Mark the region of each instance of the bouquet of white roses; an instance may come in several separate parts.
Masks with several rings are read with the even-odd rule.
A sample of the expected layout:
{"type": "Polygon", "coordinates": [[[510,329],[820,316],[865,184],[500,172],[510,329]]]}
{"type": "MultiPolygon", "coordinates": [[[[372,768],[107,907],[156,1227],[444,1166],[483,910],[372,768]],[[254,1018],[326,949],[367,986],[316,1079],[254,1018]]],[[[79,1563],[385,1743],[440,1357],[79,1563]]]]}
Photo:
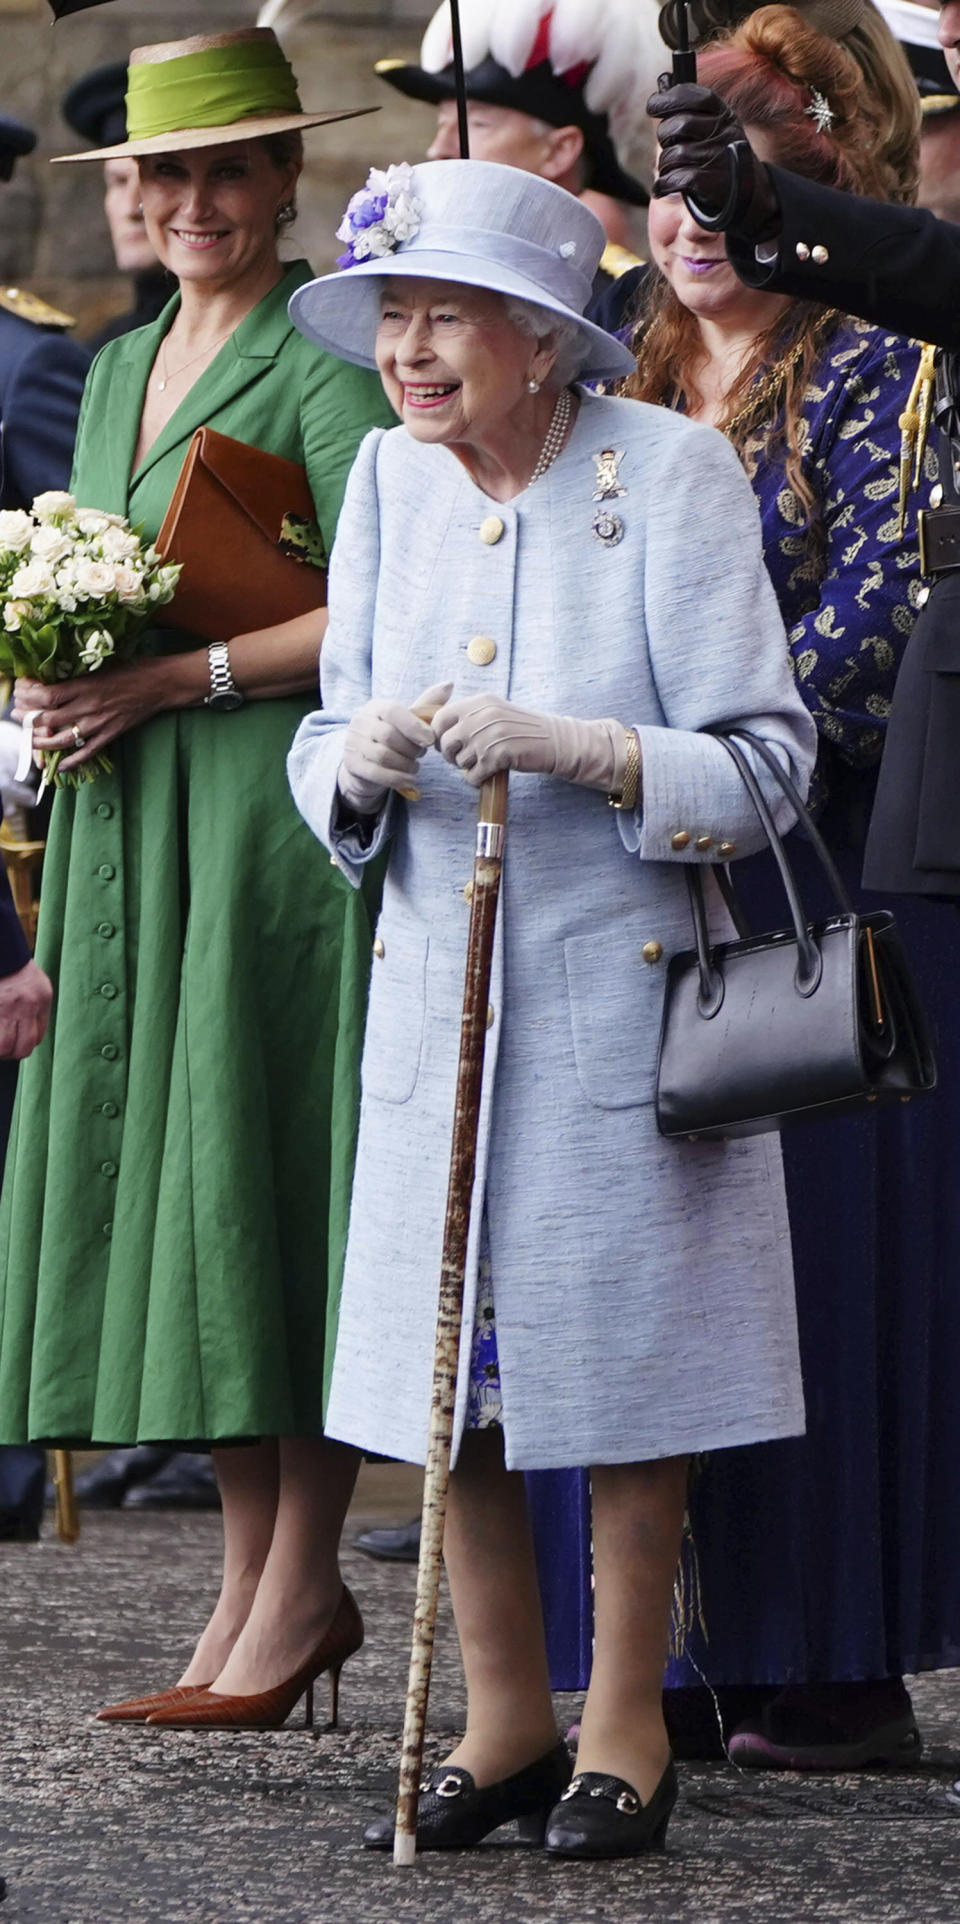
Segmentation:
{"type": "MultiPolygon", "coordinates": [[[[55,683],[97,670],[107,663],[129,658],[156,609],[172,599],[180,572],[178,564],[164,564],[155,548],[145,544],[122,516],[79,507],[69,492],[51,491],[36,497],[31,511],[0,511],[0,674],[55,683]]],[[[44,756],[45,780],[76,785],[111,767],[108,756],[98,755],[80,769],[58,775],[60,751],[44,756]]]]}

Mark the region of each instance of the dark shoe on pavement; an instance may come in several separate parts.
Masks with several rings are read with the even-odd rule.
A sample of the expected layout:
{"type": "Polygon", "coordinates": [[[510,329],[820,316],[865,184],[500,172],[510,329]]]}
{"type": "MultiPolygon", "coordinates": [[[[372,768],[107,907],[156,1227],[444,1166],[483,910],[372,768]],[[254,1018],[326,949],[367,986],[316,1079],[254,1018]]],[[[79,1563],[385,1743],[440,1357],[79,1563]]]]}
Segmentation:
{"type": "Polygon", "coordinates": [[[419,1516],[405,1525],[389,1527],[377,1527],[363,1532],[354,1539],[353,1547],[378,1560],[417,1563],[419,1557],[421,1522],[419,1516]]]}
{"type": "MultiPolygon", "coordinates": [[[[76,1475],[74,1482],[76,1501],[80,1506],[88,1508],[120,1508],[126,1492],[138,1483],[154,1475],[170,1457],[171,1451],[165,1447],[144,1445],[111,1450],[89,1468],[76,1475]]],[[[47,1503],[56,1502],[52,1483],[47,1490],[47,1503]]]]}
{"type": "Polygon", "coordinates": [[[130,1510],[164,1510],[169,1509],[208,1510],[220,1508],[220,1496],[212,1461],[209,1455],[177,1451],[155,1475],[131,1489],[123,1500],[123,1508],[130,1510]]]}
{"type": "MultiPolygon", "coordinates": [[[[540,1845],[548,1816],[570,1779],[571,1761],[565,1744],[561,1739],[552,1750],[522,1770],[495,1784],[478,1789],[470,1772],[458,1766],[440,1765],[428,1773],[419,1800],[416,1845],[417,1851],[473,1848],[492,1832],[515,1818],[522,1843],[540,1845]]],[[[395,1817],[393,1810],[373,1820],[364,1833],[363,1843],[370,1849],[389,1850],[393,1846],[395,1817]]]]}
{"type": "Polygon", "coordinates": [[[668,1824],[677,1800],[678,1788],[676,1769],[671,1758],[649,1802],[645,1806],[632,1786],[622,1778],[594,1772],[576,1774],[550,1815],[544,1842],[547,1855],[566,1858],[591,1859],[635,1856],[663,1849],[668,1824]]]}
{"type": "Polygon", "coordinates": [[[727,1750],[732,1761],[743,1768],[822,1771],[859,1769],[869,1765],[914,1763],[921,1755],[922,1741],[902,1678],[871,1681],[792,1686],[780,1691],[756,1719],[747,1719],[731,1736],[727,1750]]]}
{"type": "Polygon", "coordinates": [[[734,1729],[759,1717],[765,1705],[779,1694],[779,1686],[743,1686],[721,1685],[713,1689],[703,1686],[688,1686],[665,1689],[663,1693],[663,1713],[674,1761],[718,1761],[726,1758],[726,1741],[734,1729]]]}

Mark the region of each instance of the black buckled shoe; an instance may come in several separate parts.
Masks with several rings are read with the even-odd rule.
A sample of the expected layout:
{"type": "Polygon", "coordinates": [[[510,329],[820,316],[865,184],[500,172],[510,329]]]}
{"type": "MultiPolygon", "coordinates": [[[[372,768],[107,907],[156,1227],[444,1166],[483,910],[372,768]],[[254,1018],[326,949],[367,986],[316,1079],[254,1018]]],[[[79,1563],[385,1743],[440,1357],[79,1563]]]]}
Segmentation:
{"type": "MultiPolygon", "coordinates": [[[[515,1818],[521,1843],[541,1845],[549,1813],[570,1779],[571,1761],[565,1744],[561,1739],[550,1752],[515,1774],[492,1785],[478,1789],[470,1772],[458,1766],[442,1765],[433,1770],[422,1784],[418,1813],[416,1850],[471,1849],[490,1833],[515,1818]]],[[[393,1846],[395,1820],[393,1811],[374,1820],[364,1832],[364,1844],[370,1849],[389,1850],[393,1846]]]]}
{"type": "Polygon", "coordinates": [[[577,1773],[549,1817],[544,1841],[546,1853],[553,1856],[575,1858],[612,1858],[644,1854],[664,1847],[666,1832],[679,1793],[675,1765],[670,1760],[650,1801],[644,1806],[635,1790],[624,1779],[599,1773],[577,1773]]]}

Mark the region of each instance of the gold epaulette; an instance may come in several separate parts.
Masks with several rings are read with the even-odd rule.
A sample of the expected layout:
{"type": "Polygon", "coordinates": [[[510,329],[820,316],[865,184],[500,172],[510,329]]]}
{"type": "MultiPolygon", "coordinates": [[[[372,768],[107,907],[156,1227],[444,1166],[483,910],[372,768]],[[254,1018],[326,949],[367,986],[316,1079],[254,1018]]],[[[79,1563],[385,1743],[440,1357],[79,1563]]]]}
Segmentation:
{"type": "Polygon", "coordinates": [[[632,270],[647,264],[643,259],[617,243],[608,242],[600,259],[599,269],[615,280],[632,270]]]}
{"type": "Polygon", "coordinates": [[[69,330],[75,325],[74,318],[49,304],[36,295],[20,287],[0,285],[0,308],[36,325],[69,330]]]}

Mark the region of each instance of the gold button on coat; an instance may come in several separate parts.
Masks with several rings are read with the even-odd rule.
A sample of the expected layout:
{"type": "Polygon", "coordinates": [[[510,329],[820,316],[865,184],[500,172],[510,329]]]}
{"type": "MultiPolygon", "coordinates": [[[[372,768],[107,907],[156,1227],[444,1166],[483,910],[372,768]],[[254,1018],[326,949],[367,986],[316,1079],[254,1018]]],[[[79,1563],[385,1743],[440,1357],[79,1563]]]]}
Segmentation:
{"type": "Polygon", "coordinates": [[[810,257],[810,248],[804,241],[798,241],[795,249],[796,257],[802,262],[808,261],[810,257]]]}
{"type": "Polygon", "coordinates": [[[382,959],[385,954],[385,946],[382,939],[378,936],[374,939],[373,946],[373,954],[378,959],[382,959]]]}
{"type": "Polygon", "coordinates": [[[689,832],[682,830],[674,833],[671,838],[671,846],[676,851],[682,851],[689,845],[691,838],[689,832]]]}
{"type": "Polygon", "coordinates": [[[479,533],[481,541],[487,545],[494,545],[499,542],[505,531],[504,522],[497,516],[493,515],[484,519],[480,526],[479,533]]]}
{"type": "Polygon", "coordinates": [[[811,257],[814,263],[820,265],[826,264],[829,259],[829,252],[827,248],[821,244],[816,244],[811,251],[811,257]]]}
{"type": "Polygon", "coordinates": [[[645,963],[652,965],[657,963],[661,960],[663,953],[662,944],[658,941],[652,940],[642,944],[641,955],[645,963]]]}
{"type": "Polygon", "coordinates": [[[930,506],[933,508],[939,508],[943,500],[943,486],[938,482],[932,487],[930,495],[930,506]]]}
{"type": "Polygon", "coordinates": [[[496,643],[488,636],[479,635],[473,637],[469,643],[466,651],[468,659],[475,665],[482,666],[489,665],[495,658],[497,651],[496,643]]]}
{"type": "Polygon", "coordinates": [[[713,838],[709,835],[704,834],[696,838],[695,847],[700,852],[707,852],[713,845],[713,838]]]}
{"type": "Polygon", "coordinates": [[[726,860],[733,856],[736,852],[736,844],[731,841],[721,841],[718,846],[718,853],[722,860],[726,860]]]}

